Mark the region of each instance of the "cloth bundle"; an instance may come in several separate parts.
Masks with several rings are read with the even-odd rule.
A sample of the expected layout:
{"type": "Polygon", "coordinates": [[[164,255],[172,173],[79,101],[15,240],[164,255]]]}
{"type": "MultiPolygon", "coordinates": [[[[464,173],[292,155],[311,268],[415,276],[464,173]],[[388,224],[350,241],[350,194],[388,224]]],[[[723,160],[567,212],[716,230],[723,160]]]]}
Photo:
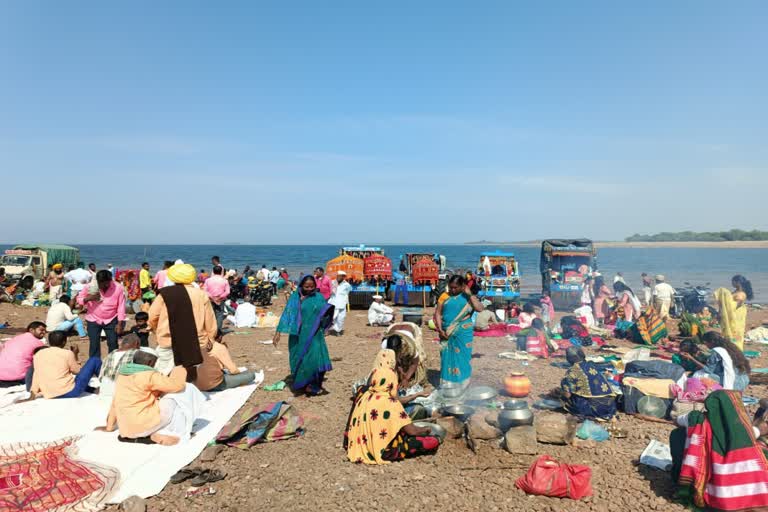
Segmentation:
{"type": "Polygon", "coordinates": [[[718,383],[709,379],[692,377],[687,379],[684,387],[674,384],[670,386],[670,391],[677,400],[685,402],[703,402],[711,392],[722,388],[718,383]]]}
{"type": "Polygon", "coordinates": [[[303,418],[291,410],[291,405],[280,401],[262,407],[257,405],[249,405],[243,408],[240,413],[232,417],[216,436],[216,442],[243,449],[248,448],[256,443],[282,440],[297,437],[303,434],[303,418]]]}
{"type": "Polygon", "coordinates": [[[568,498],[577,500],[592,495],[591,478],[591,468],[583,465],[570,465],[559,462],[547,455],[543,455],[536,459],[525,475],[517,480],[515,486],[529,494],[563,498],[568,498]]]}

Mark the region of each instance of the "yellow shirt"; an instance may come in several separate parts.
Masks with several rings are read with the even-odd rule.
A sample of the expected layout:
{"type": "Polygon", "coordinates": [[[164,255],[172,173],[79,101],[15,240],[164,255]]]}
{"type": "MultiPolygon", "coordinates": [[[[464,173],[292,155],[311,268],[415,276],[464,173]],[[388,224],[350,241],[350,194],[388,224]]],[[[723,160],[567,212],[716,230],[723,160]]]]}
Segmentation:
{"type": "MultiPolygon", "coordinates": [[[[217,332],[217,325],[213,310],[208,296],[204,291],[189,285],[185,285],[191,302],[200,345],[203,347],[215,339],[217,332]]],[[[161,295],[158,295],[151,305],[149,312],[149,326],[156,336],[158,346],[165,348],[171,348],[171,338],[167,308],[161,295]]]]}
{"type": "Polygon", "coordinates": [[[107,421],[107,429],[111,431],[117,426],[122,436],[127,437],[135,437],[139,434],[149,431],[160,424],[161,418],[159,399],[164,393],[175,393],[185,390],[187,371],[181,367],[175,367],[167,377],[156,371],[145,371],[130,375],[118,375],[115,384],[115,390],[107,421]]]}
{"type": "Polygon", "coordinates": [[[146,269],[142,268],[139,275],[139,285],[141,289],[149,288],[151,285],[151,278],[150,273],[146,269]]]}
{"type": "Polygon", "coordinates": [[[37,395],[41,394],[46,398],[55,398],[74,390],[75,376],[81,369],[72,351],[58,347],[49,347],[39,351],[33,358],[34,372],[31,388],[31,392],[37,395]]]}

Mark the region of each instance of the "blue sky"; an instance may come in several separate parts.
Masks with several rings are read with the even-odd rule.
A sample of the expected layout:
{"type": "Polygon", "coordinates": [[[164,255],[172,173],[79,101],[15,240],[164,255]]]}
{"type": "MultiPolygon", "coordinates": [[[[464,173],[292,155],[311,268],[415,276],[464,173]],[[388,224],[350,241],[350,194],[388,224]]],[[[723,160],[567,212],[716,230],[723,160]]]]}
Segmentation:
{"type": "Polygon", "coordinates": [[[0,2],[0,162],[6,211],[0,241],[32,240],[83,243],[215,243],[460,242],[479,239],[520,240],[564,235],[617,240],[636,232],[691,229],[768,228],[768,208],[764,199],[768,178],[768,30],[767,1],[596,2],[129,2],[29,2],[0,2]]]}

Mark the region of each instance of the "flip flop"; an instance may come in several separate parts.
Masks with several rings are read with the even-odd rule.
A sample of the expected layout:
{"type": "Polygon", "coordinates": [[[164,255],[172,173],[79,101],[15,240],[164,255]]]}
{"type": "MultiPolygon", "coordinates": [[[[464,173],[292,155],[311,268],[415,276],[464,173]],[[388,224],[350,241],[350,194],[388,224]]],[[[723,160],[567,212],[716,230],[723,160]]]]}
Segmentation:
{"type": "Polygon", "coordinates": [[[208,483],[213,483],[224,479],[227,475],[227,473],[214,469],[205,469],[196,476],[190,481],[190,485],[194,487],[200,487],[208,483]]]}
{"type": "Polygon", "coordinates": [[[136,438],[129,438],[121,436],[118,436],[118,441],[120,442],[138,444],[152,445],[156,443],[148,436],[136,438]]]}
{"type": "Polygon", "coordinates": [[[193,477],[197,477],[205,471],[207,471],[200,468],[186,468],[180,470],[171,477],[170,480],[171,483],[176,484],[181,483],[193,477]]]}

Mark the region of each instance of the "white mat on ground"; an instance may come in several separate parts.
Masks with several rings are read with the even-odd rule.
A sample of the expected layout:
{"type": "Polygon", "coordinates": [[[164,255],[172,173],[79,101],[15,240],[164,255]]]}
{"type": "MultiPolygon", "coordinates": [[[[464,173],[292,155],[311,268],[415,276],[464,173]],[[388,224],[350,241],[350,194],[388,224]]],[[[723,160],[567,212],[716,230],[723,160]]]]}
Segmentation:
{"type": "Polygon", "coordinates": [[[8,406],[19,401],[28,399],[30,395],[26,390],[25,385],[18,385],[7,388],[0,388],[0,408],[8,406]]]}
{"type": "Polygon", "coordinates": [[[240,408],[263,380],[263,373],[260,381],[257,374],[256,384],[209,394],[210,399],[205,402],[201,416],[195,423],[194,435],[189,442],[171,447],[125,443],[117,441],[117,433],[93,432],[94,428],[105,424],[111,398],[89,395],[75,399],[47,400],[42,399],[13,405],[0,409],[0,430],[3,444],[34,441],[52,441],[71,436],[84,436],[77,443],[80,458],[116,468],[120,471],[120,482],[116,492],[109,498],[109,503],[119,503],[133,495],[145,498],[159,493],[165,486],[173,474],[194,460],[219,431],[240,408]]]}

